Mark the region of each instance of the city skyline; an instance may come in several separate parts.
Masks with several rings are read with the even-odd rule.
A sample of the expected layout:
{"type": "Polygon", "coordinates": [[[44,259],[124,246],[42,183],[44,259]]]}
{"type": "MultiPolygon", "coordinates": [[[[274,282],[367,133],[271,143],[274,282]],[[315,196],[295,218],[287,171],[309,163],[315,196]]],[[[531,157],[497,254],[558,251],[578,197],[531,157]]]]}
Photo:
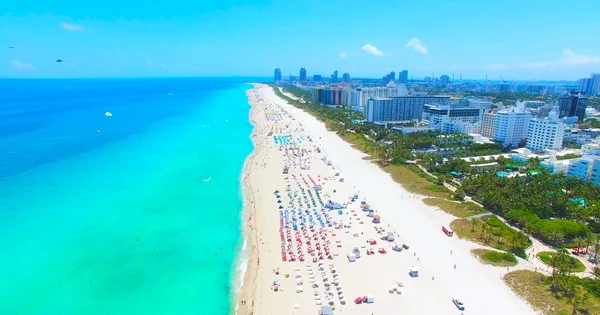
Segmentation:
{"type": "Polygon", "coordinates": [[[407,4],[395,1],[379,1],[374,5],[365,6],[356,0],[323,2],[314,0],[292,3],[280,0],[263,1],[227,0],[216,3],[185,4],[187,10],[181,10],[182,2],[144,4],[143,9],[131,4],[130,9],[113,0],[90,4],[83,8],[72,1],[48,3],[37,0],[27,0],[19,3],[7,3],[0,18],[0,77],[129,77],[162,76],[266,76],[276,68],[281,68],[284,76],[291,73],[297,77],[300,67],[306,67],[309,77],[316,73],[328,77],[335,70],[360,78],[379,78],[386,73],[407,68],[413,78],[421,78],[433,74],[461,75],[466,79],[489,79],[553,81],[560,80],[574,81],[600,71],[600,44],[588,37],[598,23],[594,13],[600,11],[600,3],[588,0],[577,3],[583,10],[558,10],[565,3],[554,0],[540,4],[513,0],[481,3],[467,0],[407,4]],[[322,37],[324,26],[330,36],[326,39],[322,37]],[[360,20],[366,23],[347,23],[354,20],[360,20]],[[56,63],[58,58],[69,62],[56,63]]]}

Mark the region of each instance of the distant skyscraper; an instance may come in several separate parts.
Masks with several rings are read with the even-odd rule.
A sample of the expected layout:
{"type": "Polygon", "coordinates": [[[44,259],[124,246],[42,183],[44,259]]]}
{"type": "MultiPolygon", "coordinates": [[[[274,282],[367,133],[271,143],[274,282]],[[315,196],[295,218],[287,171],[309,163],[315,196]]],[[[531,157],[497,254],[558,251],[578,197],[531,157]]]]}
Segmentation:
{"type": "Polygon", "coordinates": [[[404,84],[408,83],[408,71],[406,70],[402,70],[399,74],[399,83],[404,83],[404,84]]]}
{"type": "Polygon", "coordinates": [[[336,69],[331,76],[331,82],[337,82],[338,80],[338,72],[336,69]]]}
{"type": "Polygon", "coordinates": [[[560,97],[558,100],[559,112],[559,118],[568,117],[573,117],[577,116],[579,121],[583,121],[585,117],[585,111],[587,107],[587,98],[583,95],[578,93],[572,92],[571,95],[567,96],[560,97]]]}
{"type": "Polygon", "coordinates": [[[300,69],[299,75],[299,79],[301,82],[305,82],[306,81],[306,77],[307,73],[305,68],[304,67],[300,69]]]}
{"type": "Polygon", "coordinates": [[[396,75],[394,71],[391,71],[389,75],[391,80],[395,80],[394,81],[396,80],[396,75]]]}
{"type": "Polygon", "coordinates": [[[315,75],[317,74],[313,75],[313,81],[316,82],[321,82],[322,80],[322,75],[315,75]]]}
{"type": "Polygon", "coordinates": [[[592,80],[589,78],[583,78],[579,80],[579,91],[586,93],[586,95],[591,95],[592,93],[592,80]]]}
{"type": "Polygon", "coordinates": [[[424,80],[424,84],[426,85],[430,85],[432,82],[432,78],[430,77],[425,77],[424,80]]]}
{"type": "Polygon", "coordinates": [[[598,95],[600,92],[600,74],[596,73],[592,73],[594,74],[591,74],[590,83],[590,91],[589,95],[598,95]]]}
{"type": "Polygon", "coordinates": [[[450,78],[449,76],[444,74],[445,75],[440,76],[439,83],[440,86],[445,86],[450,83],[450,78]]]}
{"type": "Polygon", "coordinates": [[[348,73],[344,73],[342,76],[342,81],[348,83],[351,81],[350,76],[350,74],[348,73]]]}
{"type": "Polygon", "coordinates": [[[281,81],[282,79],[282,74],[280,68],[275,68],[274,73],[274,82],[281,81]]]}

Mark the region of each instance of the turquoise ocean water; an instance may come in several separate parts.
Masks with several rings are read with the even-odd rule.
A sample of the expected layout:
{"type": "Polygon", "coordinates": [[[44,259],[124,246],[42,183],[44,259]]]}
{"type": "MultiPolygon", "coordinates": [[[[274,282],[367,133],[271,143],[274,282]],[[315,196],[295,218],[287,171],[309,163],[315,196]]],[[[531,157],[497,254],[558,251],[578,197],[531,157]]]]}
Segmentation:
{"type": "Polygon", "coordinates": [[[240,229],[242,208],[241,173],[245,159],[252,150],[250,135],[252,128],[248,120],[249,105],[244,91],[251,87],[239,79],[184,79],[28,80],[0,80],[0,314],[227,314],[231,309],[233,280],[242,239],[240,229]],[[112,119],[105,116],[107,110],[113,114],[112,119]]]}

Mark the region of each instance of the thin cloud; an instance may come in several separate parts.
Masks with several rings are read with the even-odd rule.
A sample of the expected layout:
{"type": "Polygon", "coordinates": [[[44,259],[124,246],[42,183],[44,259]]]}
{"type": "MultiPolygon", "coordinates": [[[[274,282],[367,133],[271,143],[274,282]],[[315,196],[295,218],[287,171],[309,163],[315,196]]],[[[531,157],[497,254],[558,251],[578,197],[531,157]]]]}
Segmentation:
{"type": "Polygon", "coordinates": [[[347,56],[348,55],[344,52],[340,52],[339,55],[340,58],[346,58],[347,56]]]}
{"type": "Polygon", "coordinates": [[[374,46],[370,44],[363,45],[361,49],[367,53],[372,55],[375,56],[380,57],[384,55],[384,53],[374,46]]]}
{"type": "Polygon", "coordinates": [[[19,70],[23,69],[24,70],[33,70],[36,68],[30,63],[24,63],[17,60],[13,60],[11,64],[13,69],[17,69],[19,70]]]}
{"type": "Polygon", "coordinates": [[[413,49],[418,52],[422,54],[427,54],[427,47],[424,46],[418,38],[411,38],[405,46],[413,49]]]}
{"type": "Polygon", "coordinates": [[[600,64],[600,56],[592,56],[576,54],[576,53],[569,49],[564,49],[560,58],[554,61],[536,62],[527,63],[519,65],[518,67],[523,68],[540,68],[563,67],[571,67],[588,65],[593,64],[600,64]]]}
{"type": "Polygon", "coordinates": [[[487,66],[489,69],[498,70],[507,68],[507,65],[503,64],[488,64],[487,66]]]}
{"type": "Polygon", "coordinates": [[[66,30],[69,31],[77,31],[79,32],[84,31],[84,27],[79,25],[67,23],[63,22],[62,24],[61,22],[61,27],[66,30]]]}

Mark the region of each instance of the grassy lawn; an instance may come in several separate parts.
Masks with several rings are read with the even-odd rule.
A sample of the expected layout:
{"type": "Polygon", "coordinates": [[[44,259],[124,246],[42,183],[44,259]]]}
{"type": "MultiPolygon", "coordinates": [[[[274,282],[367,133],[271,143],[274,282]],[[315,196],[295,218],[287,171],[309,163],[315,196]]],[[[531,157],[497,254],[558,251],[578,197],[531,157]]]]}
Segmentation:
{"type": "MultiPolygon", "coordinates": [[[[573,308],[565,298],[558,298],[550,291],[550,283],[546,277],[540,273],[533,272],[533,271],[520,270],[508,273],[504,277],[504,281],[520,296],[526,299],[536,310],[540,311],[544,314],[553,314],[566,315],[573,314],[573,308]]],[[[600,314],[600,302],[597,298],[591,297],[584,303],[584,307],[588,309],[588,314],[600,314]]]]}
{"type": "Polygon", "coordinates": [[[517,237],[519,233],[501,221],[496,216],[492,216],[482,221],[477,220],[457,219],[453,221],[450,226],[459,237],[467,239],[483,245],[489,246],[500,250],[507,251],[516,246],[517,247],[525,248],[532,244],[530,239],[520,239],[517,237]],[[486,227],[484,231],[484,226],[486,227]]]}
{"type": "Polygon", "coordinates": [[[434,198],[424,198],[424,203],[430,206],[437,207],[450,214],[459,217],[466,217],[486,212],[483,208],[471,202],[462,202],[452,201],[444,199],[434,198]]]}
{"type": "Polygon", "coordinates": [[[491,250],[483,249],[474,249],[471,251],[482,263],[489,264],[494,266],[509,267],[514,266],[518,264],[518,261],[514,255],[514,254],[506,252],[500,252],[491,250]]]}
{"type": "MultiPolygon", "coordinates": [[[[542,262],[549,266],[552,266],[552,257],[557,253],[553,252],[547,251],[545,252],[541,252],[537,254],[537,258],[538,256],[542,262]]],[[[572,272],[584,272],[586,269],[585,265],[579,260],[573,257],[569,257],[571,261],[572,272]]]]}

